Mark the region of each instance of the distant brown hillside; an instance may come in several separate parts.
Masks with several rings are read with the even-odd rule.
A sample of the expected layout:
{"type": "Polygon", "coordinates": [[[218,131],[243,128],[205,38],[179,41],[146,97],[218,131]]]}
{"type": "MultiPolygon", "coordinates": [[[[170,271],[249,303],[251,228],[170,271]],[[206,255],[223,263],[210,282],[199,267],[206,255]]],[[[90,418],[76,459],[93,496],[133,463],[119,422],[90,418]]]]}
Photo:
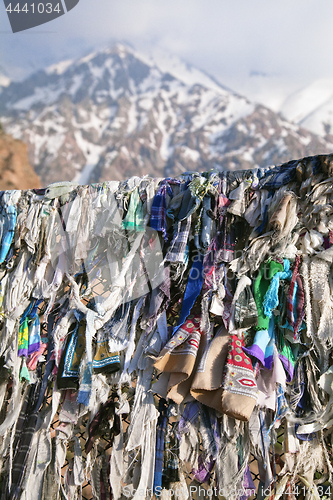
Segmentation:
{"type": "Polygon", "coordinates": [[[21,141],[16,139],[0,130],[0,190],[22,189],[37,188],[41,185],[39,178],[29,163],[27,153],[27,146],[21,141]]]}

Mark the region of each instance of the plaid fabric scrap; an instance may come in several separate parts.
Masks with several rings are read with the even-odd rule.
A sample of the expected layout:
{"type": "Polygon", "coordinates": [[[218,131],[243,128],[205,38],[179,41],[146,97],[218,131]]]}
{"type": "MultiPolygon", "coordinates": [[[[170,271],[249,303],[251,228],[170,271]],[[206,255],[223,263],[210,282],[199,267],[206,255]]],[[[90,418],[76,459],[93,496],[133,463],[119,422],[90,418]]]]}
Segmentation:
{"type": "Polygon", "coordinates": [[[178,262],[185,263],[186,261],[188,242],[191,225],[191,216],[187,217],[189,218],[183,220],[177,224],[177,229],[174,236],[173,240],[167,254],[165,260],[171,262],[178,262]]]}
{"type": "Polygon", "coordinates": [[[177,482],[180,480],[179,475],[179,440],[177,436],[176,428],[179,423],[175,422],[168,426],[165,436],[164,449],[164,458],[162,478],[162,487],[169,489],[172,482],[177,482]]]}
{"type": "Polygon", "coordinates": [[[259,182],[260,189],[277,189],[287,184],[293,180],[296,176],[296,170],[297,162],[291,162],[291,163],[276,167],[269,170],[259,182]]]}
{"type": "Polygon", "coordinates": [[[167,415],[167,404],[166,400],[162,398],[159,403],[159,416],[157,424],[156,441],[155,467],[154,476],[154,483],[153,487],[154,493],[158,492],[157,488],[162,485],[162,480],[164,457],[164,447],[166,428],[168,420],[167,415]]]}
{"type": "Polygon", "coordinates": [[[12,480],[11,489],[9,493],[9,498],[15,499],[20,497],[22,483],[29,458],[33,436],[36,431],[38,418],[38,414],[33,412],[33,409],[38,399],[41,384],[40,381],[30,387],[26,394],[21,410],[17,425],[17,428],[14,441],[15,449],[12,468],[12,480]]]}

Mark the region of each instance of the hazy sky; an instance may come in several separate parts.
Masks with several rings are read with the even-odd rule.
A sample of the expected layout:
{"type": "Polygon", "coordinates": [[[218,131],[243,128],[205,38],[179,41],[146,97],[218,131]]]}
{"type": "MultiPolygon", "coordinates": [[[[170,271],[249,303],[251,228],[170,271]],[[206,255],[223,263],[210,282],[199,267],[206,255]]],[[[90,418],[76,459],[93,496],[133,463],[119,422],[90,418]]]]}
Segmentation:
{"type": "Polygon", "coordinates": [[[256,72],[268,74],[276,86],[284,86],[292,90],[318,78],[333,78],[333,2],[327,0],[146,0],[80,0],[79,4],[71,11],[63,16],[42,26],[12,35],[3,2],[0,2],[0,65],[5,72],[18,78],[31,71],[62,59],[81,55],[89,50],[116,40],[128,41],[138,49],[159,46],[172,52],[213,75],[222,83],[238,91],[251,86],[251,81],[257,82],[258,78],[249,79],[249,73],[256,72]]]}

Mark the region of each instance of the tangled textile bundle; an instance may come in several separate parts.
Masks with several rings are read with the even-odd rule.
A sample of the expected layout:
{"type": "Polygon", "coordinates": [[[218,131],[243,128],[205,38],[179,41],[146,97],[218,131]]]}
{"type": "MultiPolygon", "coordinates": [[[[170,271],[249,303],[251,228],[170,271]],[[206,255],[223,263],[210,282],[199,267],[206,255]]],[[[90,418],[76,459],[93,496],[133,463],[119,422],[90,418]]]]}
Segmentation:
{"type": "Polygon", "coordinates": [[[292,500],[301,484],[308,499],[328,496],[332,481],[333,405],[333,273],[333,156],[315,156],[271,168],[237,172],[186,173],[176,179],[131,178],[127,181],[81,186],[70,183],[54,184],[43,190],[1,192],[0,299],[1,304],[0,357],[0,441],[1,499],[48,500],[80,498],[88,480],[94,499],[150,498],[155,494],[165,498],[191,499],[202,485],[229,499],[245,500],[255,493],[258,498],[280,498],[285,490],[292,500]],[[283,459],[274,461],[279,427],[284,430],[283,459]],[[249,463],[252,455],[256,456],[260,485],[253,484],[249,463]]]}

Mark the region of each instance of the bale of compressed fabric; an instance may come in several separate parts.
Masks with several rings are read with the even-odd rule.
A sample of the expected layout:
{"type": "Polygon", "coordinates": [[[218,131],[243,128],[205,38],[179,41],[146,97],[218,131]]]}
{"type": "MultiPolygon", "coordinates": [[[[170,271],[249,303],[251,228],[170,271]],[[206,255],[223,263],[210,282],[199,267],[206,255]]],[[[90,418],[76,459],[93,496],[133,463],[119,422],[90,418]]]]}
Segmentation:
{"type": "Polygon", "coordinates": [[[31,500],[36,499],[81,498],[82,493],[100,499],[150,498],[157,496],[183,499],[211,491],[226,498],[280,498],[283,493],[296,496],[304,488],[314,499],[331,495],[333,426],[333,278],[333,202],[332,155],[321,155],[293,161],[276,167],[237,172],[186,173],[175,179],[132,178],[123,182],[107,182],[84,187],[67,181],[30,191],[3,191],[0,196],[0,396],[1,498],[31,500]],[[252,482],[257,473],[259,484],[252,482]]]}

